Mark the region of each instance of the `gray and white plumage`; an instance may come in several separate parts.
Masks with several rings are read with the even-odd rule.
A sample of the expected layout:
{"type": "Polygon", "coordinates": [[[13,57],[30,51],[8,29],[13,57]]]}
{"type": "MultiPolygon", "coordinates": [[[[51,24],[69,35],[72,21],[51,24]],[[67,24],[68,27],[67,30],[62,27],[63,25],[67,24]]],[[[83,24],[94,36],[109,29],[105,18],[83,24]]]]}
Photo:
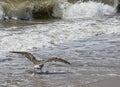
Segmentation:
{"type": "Polygon", "coordinates": [[[42,69],[45,63],[50,62],[54,62],[52,61],[57,62],[62,62],[66,64],[70,64],[71,63],[61,58],[54,57],[46,59],[47,60],[37,60],[32,54],[28,52],[18,51],[10,51],[10,53],[15,53],[20,54],[24,56],[30,60],[34,65],[34,68],[40,69],[42,72],[42,69]]]}

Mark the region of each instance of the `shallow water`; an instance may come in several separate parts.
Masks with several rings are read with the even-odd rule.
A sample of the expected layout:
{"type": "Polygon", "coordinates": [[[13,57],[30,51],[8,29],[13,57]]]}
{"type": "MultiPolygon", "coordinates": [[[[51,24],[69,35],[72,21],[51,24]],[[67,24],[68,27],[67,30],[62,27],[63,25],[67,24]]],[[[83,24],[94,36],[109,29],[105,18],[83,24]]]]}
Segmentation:
{"type": "Polygon", "coordinates": [[[101,19],[93,20],[89,19],[69,20],[65,20],[55,21],[51,23],[44,24],[40,24],[28,26],[17,26],[6,28],[5,28],[0,32],[4,31],[3,35],[1,35],[1,43],[2,41],[0,55],[1,57],[0,62],[0,75],[1,77],[0,82],[1,86],[6,87],[26,87],[24,86],[31,87],[37,87],[41,86],[46,87],[76,87],[103,79],[110,76],[119,76],[120,68],[120,60],[119,55],[120,57],[120,52],[119,25],[119,20],[115,20],[110,23],[106,22],[112,20],[116,18],[114,17],[110,18],[101,19]],[[10,50],[26,50],[30,52],[40,59],[44,59],[50,57],[61,57],[71,62],[71,66],[60,63],[50,63],[46,64],[43,70],[43,71],[47,73],[39,73],[34,76],[32,76],[33,68],[32,69],[32,64],[26,59],[19,55],[9,53],[10,50]],[[85,30],[80,30],[79,34],[75,30],[69,31],[67,29],[71,29],[74,28],[76,22],[77,27],[84,27],[85,30]],[[45,37],[49,34],[52,38],[48,40],[54,40],[50,43],[45,37]],[[60,40],[60,35],[64,35],[65,37],[61,39],[60,40]],[[54,31],[52,29],[56,27],[59,28],[54,31]],[[41,35],[45,36],[44,37],[40,39],[41,35]],[[65,35],[68,31],[69,33],[70,34],[65,35]],[[53,35],[58,35],[54,37],[53,38],[52,36],[53,35]],[[63,27],[67,28],[66,30],[65,31],[63,27]],[[96,28],[100,30],[92,29],[96,28]],[[73,36],[75,38],[69,38],[73,36]],[[17,45],[21,43],[21,46],[17,45]],[[40,28],[44,28],[45,29],[40,29],[40,28]],[[75,32],[76,33],[71,33],[71,32],[75,32]],[[50,33],[51,31],[52,33],[51,35],[50,33]],[[29,41],[26,39],[30,39],[29,41]],[[82,24],[87,24],[85,25],[82,24]],[[84,34],[82,33],[85,32],[84,34]],[[59,35],[56,34],[58,33],[59,35]],[[23,43],[20,42],[25,42],[23,43]]]}
{"type": "Polygon", "coordinates": [[[119,55],[120,50],[119,45],[119,41],[114,41],[119,38],[119,35],[113,35],[115,34],[111,35],[105,35],[96,37],[93,39],[90,38],[90,39],[72,42],[64,44],[59,45],[54,48],[42,49],[43,50],[37,49],[31,50],[31,54],[32,53],[37,57],[40,59],[42,58],[43,59],[47,57],[58,56],[56,57],[61,57],[71,62],[71,66],[59,63],[50,63],[46,65],[45,66],[43,70],[45,71],[43,72],[49,71],[49,72],[41,74],[37,74],[34,76],[32,76],[32,67],[31,63],[21,56],[19,56],[15,54],[9,54],[11,53],[6,54],[6,51],[3,56],[1,60],[5,60],[3,61],[1,61],[0,68],[0,74],[2,78],[1,77],[0,82],[1,86],[6,87],[19,87],[17,86],[24,87],[24,86],[31,87],[37,87],[41,86],[46,87],[72,87],[78,87],[82,85],[98,81],[110,76],[119,76],[120,68],[120,57],[119,59],[120,53],[119,55]],[[104,42],[104,46],[100,45],[104,42]]]}
{"type": "Polygon", "coordinates": [[[76,13],[72,19],[69,14],[69,18],[68,16],[63,19],[58,20],[44,20],[22,21],[14,21],[2,22],[0,26],[0,82],[0,86],[3,87],[41,87],[79,87],[82,85],[98,81],[108,77],[115,76],[119,76],[120,74],[120,46],[120,29],[120,17],[115,15],[103,16],[99,16],[93,17],[93,15],[90,17],[83,17],[75,18],[76,13]],[[30,52],[36,57],[39,59],[45,59],[51,57],[60,57],[67,60],[72,64],[68,65],[60,63],[47,63],[43,69],[44,73],[37,72],[33,77],[32,74],[33,70],[33,66],[31,62],[22,56],[20,55],[10,53],[8,52],[12,50],[19,51],[26,51],[30,52]]]}

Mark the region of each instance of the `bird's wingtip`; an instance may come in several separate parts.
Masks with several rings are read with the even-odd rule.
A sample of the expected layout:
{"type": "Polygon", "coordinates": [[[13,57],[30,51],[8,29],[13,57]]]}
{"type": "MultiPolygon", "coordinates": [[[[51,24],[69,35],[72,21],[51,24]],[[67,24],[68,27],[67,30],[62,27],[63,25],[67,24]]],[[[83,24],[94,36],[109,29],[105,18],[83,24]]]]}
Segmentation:
{"type": "Polygon", "coordinates": [[[70,61],[69,63],[68,61],[67,64],[71,65],[70,61]]]}
{"type": "Polygon", "coordinates": [[[9,51],[9,53],[13,53],[15,51],[9,51]]]}
{"type": "Polygon", "coordinates": [[[11,53],[20,53],[24,51],[22,51],[8,51],[11,53]]]}
{"type": "Polygon", "coordinates": [[[10,53],[14,53],[18,51],[9,51],[10,53]]]}

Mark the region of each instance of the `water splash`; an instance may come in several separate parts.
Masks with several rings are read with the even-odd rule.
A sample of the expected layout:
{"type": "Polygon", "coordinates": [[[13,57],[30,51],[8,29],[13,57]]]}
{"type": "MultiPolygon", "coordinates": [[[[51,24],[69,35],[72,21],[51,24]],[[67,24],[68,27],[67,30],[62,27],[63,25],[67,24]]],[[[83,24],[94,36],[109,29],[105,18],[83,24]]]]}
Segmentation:
{"type": "Polygon", "coordinates": [[[78,2],[74,4],[71,4],[67,2],[65,2],[61,4],[61,3],[56,7],[54,9],[54,14],[52,15],[57,16],[59,17],[61,15],[61,18],[74,18],[89,17],[99,17],[107,15],[114,15],[116,12],[115,8],[109,5],[101,3],[89,1],[87,2],[78,2]],[[63,14],[59,14],[60,13],[61,13],[63,14]]]}
{"type": "Polygon", "coordinates": [[[0,20],[3,20],[4,12],[3,13],[3,9],[0,5],[0,20]]]}
{"type": "Polygon", "coordinates": [[[109,5],[103,3],[90,1],[86,2],[79,1],[74,4],[70,3],[65,0],[59,1],[60,0],[56,1],[53,1],[55,2],[49,1],[50,2],[32,1],[15,2],[8,2],[0,1],[0,19],[17,19],[26,20],[30,20],[34,18],[36,19],[41,18],[57,17],[60,18],[73,18],[90,17],[97,17],[101,16],[99,17],[106,15],[114,15],[116,12],[115,8],[109,5]]]}
{"type": "Polygon", "coordinates": [[[118,21],[115,17],[111,18],[103,17],[100,16],[108,15],[112,15],[115,13],[115,9],[112,7],[108,5],[106,5],[102,3],[93,2],[89,1],[90,2],[79,2],[75,4],[72,4],[67,2],[63,2],[57,6],[56,4],[56,7],[54,11],[54,15],[57,16],[64,18],[72,18],[72,19],[69,19],[53,22],[48,23],[44,24],[40,24],[31,26],[27,26],[17,27],[16,26],[7,28],[1,28],[0,31],[1,35],[0,36],[0,50],[27,50],[35,48],[44,48],[53,47],[61,43],[65,43],[71,41],[78,40],[82,38],[86,38],[103,34],[120,33],[120,29],[119,31],[120,26],[118,26],[119,24],[119,19],[118,21]],[[85,17],[90,17],[88,18],[84,18],[85,17]],[[77,18],[75,19],[73,19],[73,18],[77,18]],[[82,18],[80,18],[81,16],[82,18]],[[60,10],[57,10],[58,9],[60,10]],[[75,10],[76,9],[78,10],[75,10]]]}

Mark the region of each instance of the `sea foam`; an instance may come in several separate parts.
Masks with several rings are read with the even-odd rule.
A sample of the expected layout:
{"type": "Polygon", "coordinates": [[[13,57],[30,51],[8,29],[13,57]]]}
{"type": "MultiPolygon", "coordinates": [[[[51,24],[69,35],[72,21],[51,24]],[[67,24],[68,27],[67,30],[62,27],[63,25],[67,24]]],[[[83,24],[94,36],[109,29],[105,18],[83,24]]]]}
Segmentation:
{"type": "Polygon", "coordinates": [[[61,18],[79,18],[83,17],[81,18],[86,17],[99,17],[107,15],[114,15],[116,13],[116,9],[113,7],[109,5],[103,3],[97,2],[87,1],[89,2],[78,2],[74,4],[71,4],[67,2],[61,3],[54,8],[54,11],[53,16],[60,17],[61,15],[61,18]]]}
{"type": "Polygon", "coordinates": [[[62,16],[63,19],[65,18],[69,18],[65,20],[50,22],[45,24],[27,25],[29,26],[13,27],[5,28],[0,30],[0,50],[27,50],[35,48],[39,48],[41,49],[50,47],[54,47],[59,44],[64,43],[70,42],[76,40],[78,40],[91,37],[96,36],[103,34],[107,34],[118,33],[119,35],[120,31],[119,20],[118,20],[114,17],[111,18],[107,17],[102,17],[100,16],[108,15],[112,15],[115,13],[115,9],[112,7],[108,5],[105,5],[101,3],[93,2],[84,2],[73,4],[71,4],[67,2],[66,2],[61,5],[60,5],[57,7],[62,6],[60,11],[64,12],[63,13],[58,15],[61,16],[62,16]],[[86,19],[84,17],[90,17],[86,19]],[[81,17],[83,17],[84,18],[79,18],[81,17]],[[95,9],[92,8],[94,7],[95,9]],[[73,10],[76,9],[78,10],[73,10]],[[75,18],[77,19],[72,19],[75,18]],[[77,16],[78,18],[76,18],[77,16]],[[82,8],[83,7],[85,8],[82,8]],[[82,12],[84,13],[81,13],[82,12]]]}

